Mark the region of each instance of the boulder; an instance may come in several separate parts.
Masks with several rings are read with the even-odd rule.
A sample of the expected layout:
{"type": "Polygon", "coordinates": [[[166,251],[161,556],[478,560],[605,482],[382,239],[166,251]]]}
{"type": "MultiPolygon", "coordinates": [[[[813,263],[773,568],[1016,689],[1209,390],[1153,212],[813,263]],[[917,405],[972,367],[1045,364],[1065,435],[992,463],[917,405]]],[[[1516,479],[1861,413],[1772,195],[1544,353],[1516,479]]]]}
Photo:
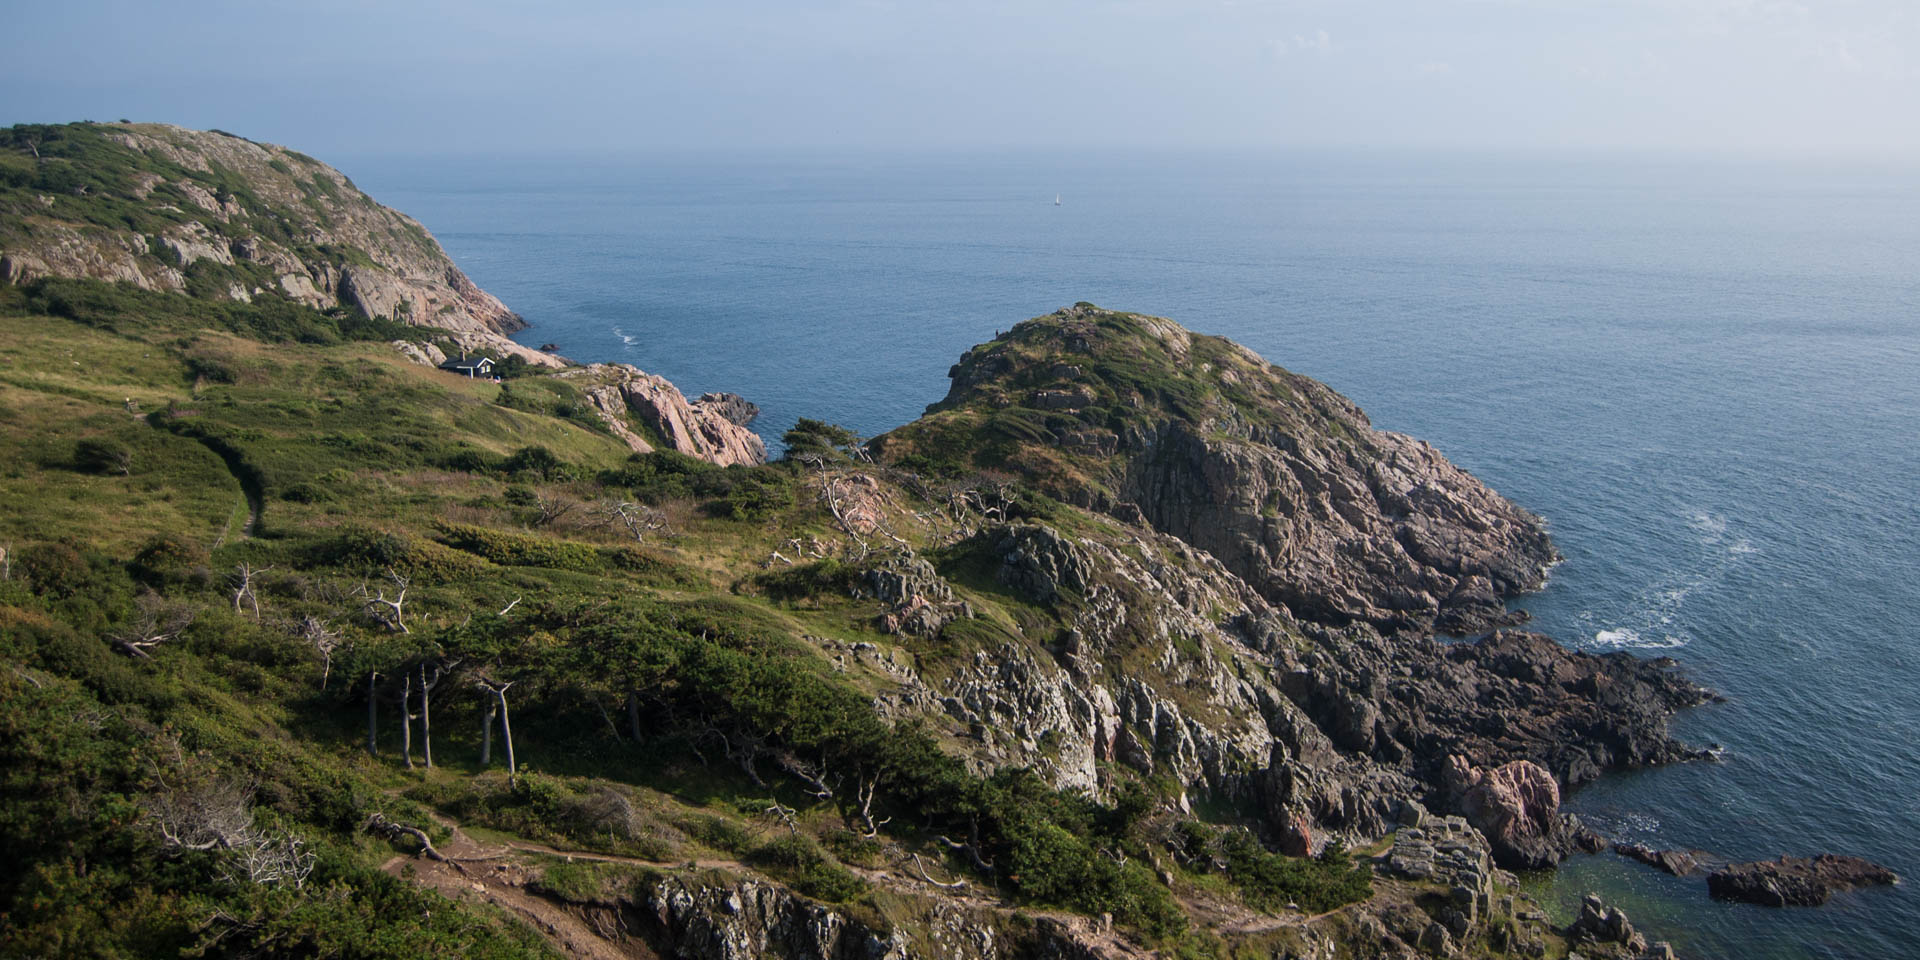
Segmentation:
{"type": "Polygon", "coordinates": [[[1900,879],[1891,869],[1858,857],[1823,854],[1810,858],[1783,856],[1777,860],[1736,864],[1714,872],[1707,877],[1709,895],[1716,899],[1737,901],[1769,906],[1814,906],[1826,903],[1835,892],[1866,886],[1896,884],[1900,879]]]}
{"type": "Polygon", "coordinates": [[[1608,907],[1597,895],[1587,894],[1584,899],[1580,914],[1567,931],[1568,939],[1577,943],[1615,944],[1626,947],[1632,954],[1638,955],[1648,950],[1645,936],[1635,930],[1626,914],[1617,908],[1608,907]]]}
{"type": "Polygon", "coordinates": [[[1468,822],[1487,836],[1496,860],[1511,869],[1535,869],[1554,866],[1573,849],[1572,836],[1558,810],[1560,798],[1558,785],[1549,771],[1530,761],[1520,760],[1487,770],[1474,767],[1463,757],[1455,756],[1449,759],[1446,777],[1468,822]]]}
{"type": "Polygon", "coordinates": [[[1279,852],[1288,856],[1299,857],[1311,857],[1313,850],[1313,840],[1310,822],[1303,816],[1296,814],[1282,827],[1278,844],[1279,852]]]}

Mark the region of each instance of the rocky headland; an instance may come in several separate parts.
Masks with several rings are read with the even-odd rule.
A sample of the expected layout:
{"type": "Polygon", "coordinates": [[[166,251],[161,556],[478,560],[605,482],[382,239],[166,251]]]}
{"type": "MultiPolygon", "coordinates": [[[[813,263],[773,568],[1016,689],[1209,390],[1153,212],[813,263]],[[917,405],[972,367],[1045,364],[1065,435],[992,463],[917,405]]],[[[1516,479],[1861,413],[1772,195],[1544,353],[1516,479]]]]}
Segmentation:
{"type": "Polygon", "coordinates": [[[11,137],[34,150],[38,168],[28,190],[9,192],[0,215],[0,279],[20,285],[41,277],[92,278],[150,290],[243,302],[277,296],[320,310],[341,308],[444,331],[461,349],[558,368],[563,361],[506,339],[525,325],[520,317],[469,279],[418,221],[372,200],[339,170],[296,151],[216,131],[197,131],[166,124],[114,123],[13,129],[11,137]]]}

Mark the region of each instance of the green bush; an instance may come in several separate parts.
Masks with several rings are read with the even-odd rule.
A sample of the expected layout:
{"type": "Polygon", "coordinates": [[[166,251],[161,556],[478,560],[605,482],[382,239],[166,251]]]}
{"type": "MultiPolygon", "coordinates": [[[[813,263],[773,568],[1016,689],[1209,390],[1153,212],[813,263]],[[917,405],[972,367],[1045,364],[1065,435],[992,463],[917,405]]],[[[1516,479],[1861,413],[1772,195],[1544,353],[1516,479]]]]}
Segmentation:
{"type": "Polygon", "coordinates": [[[746,862],[763,870],[786,882],[803,895],[827,902],[845,902],[859,897],[869,889],[869,884],[829,857],[809,835],[790,833],[754,850],[746,858],[746,862]]]}
{"type": "Polygon", "coordinates": [[[452,582],[471,578],[485,570],[489,564],[480,557],[406,534],[365,528],[353,528],[312,546],[308,552],[309,563],[336,566],[361,575],[377,575],[389,571],[430,582],[452,582]]]}
{"type": "Polygon", "coordinates": [[[138,550],[130,566],[131,572],[142,581],[156,588],[183,582],[196,582],[202,585],[210,582],[210,555],[204,547],[176,536],[159,535],[150,539],[138,550]]]}
{"type": "Polygon", "coordinates": [[[77,468],[83,471],[97,474],[130,475],[133,464],[133,450],[125,444],[112,439],[95,437],[80,440],[75,444],[74,461],[77,468]]]}
{"type": "Polygon", "coordinates": [[[696,841],[716,850],[737,854],[743,854],[753,847],[754,838],[745,828],[733,820],[709,815],[701,815],[679,823],[680,828],[696,841]]]}
{"type": "Polygon", "coordinates": [[[443,523],[439,527],[439,539],[450,546],[504,566],[528,566],[570,570],[590,570],[600,566],[602,556],[594,546],[554,538],[512,533],[471,525],[443,523]]]}

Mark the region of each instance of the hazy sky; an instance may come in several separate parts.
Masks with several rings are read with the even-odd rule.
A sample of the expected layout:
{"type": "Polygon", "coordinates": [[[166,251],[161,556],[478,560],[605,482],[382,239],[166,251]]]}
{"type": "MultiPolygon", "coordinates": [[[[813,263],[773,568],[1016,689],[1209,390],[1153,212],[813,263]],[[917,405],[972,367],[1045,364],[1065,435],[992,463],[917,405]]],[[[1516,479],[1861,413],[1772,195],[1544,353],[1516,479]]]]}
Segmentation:
{"type": "Polygon", "coordinates": [[[563,2],[460,2],[67,0],[10,4],[0,66],[0,123],[132,117],[223,129],[321,154],[807,148],[1396,146],[1659,149],[1920,154],[1920,0],[1126,0],[563,2]]]}

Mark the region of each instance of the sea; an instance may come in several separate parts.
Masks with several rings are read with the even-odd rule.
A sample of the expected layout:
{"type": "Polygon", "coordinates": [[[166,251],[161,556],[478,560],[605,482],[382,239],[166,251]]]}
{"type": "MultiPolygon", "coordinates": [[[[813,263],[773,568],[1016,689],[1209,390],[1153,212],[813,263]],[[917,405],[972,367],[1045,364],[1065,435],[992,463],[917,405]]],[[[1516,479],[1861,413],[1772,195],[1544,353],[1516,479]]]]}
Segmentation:
{"type": "MultiPolygon", "coordinates": [[[[1544,590],[1519,600],[1539,629],[1581,650],[1671,656],[1726,701],[1682,713],[1673,728],[1687,742],[1722,745],[1725,759],[1609,776],[1571,796],[1567,805],[1611,837],[1738,860],[1828,852],[1861,855],[1920,878],[1920,181],[1920,166],[1890,162],[1552,154],[1182,153],[1089,148],[1041,153],[563,157],[366,157],[341,166],[378,200],[420,218],[468,273],[531,322],[518,339],[582,361],[621,361],[667,376],[687,392],[736,391],[763,407],[756,427],[773,442],[799,416],[834,421],[870,436],[913,419],[945,394],[950,363],[1018,321],[1080,301],[1174,318],[1193,330],[1227,336],[1356,400],[1379,427],[1422,437],[1510,498],[1544,516],[1565,558],[1544,590]]],[[[1911,884],[1842,894],[1821,908],[1775,909],[1710,901],[1703,877],[1675,878],[1609,854],[1581,857],[1527,884],[1563,920],[1589,891],[1626,910],[1640,930],[1693,958],[1920,958],[1920,909],[1911,884]]]]}

